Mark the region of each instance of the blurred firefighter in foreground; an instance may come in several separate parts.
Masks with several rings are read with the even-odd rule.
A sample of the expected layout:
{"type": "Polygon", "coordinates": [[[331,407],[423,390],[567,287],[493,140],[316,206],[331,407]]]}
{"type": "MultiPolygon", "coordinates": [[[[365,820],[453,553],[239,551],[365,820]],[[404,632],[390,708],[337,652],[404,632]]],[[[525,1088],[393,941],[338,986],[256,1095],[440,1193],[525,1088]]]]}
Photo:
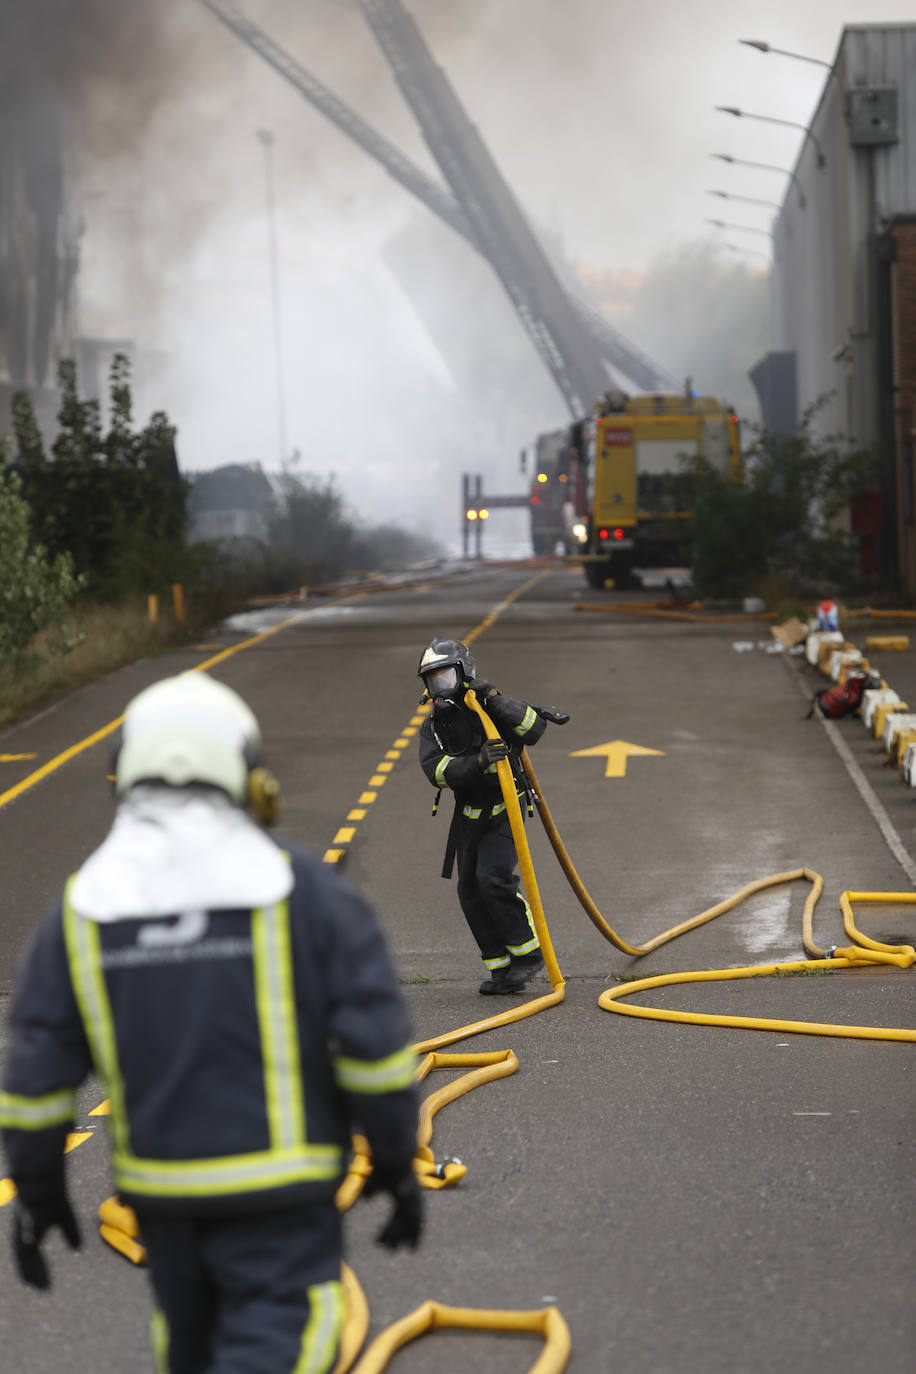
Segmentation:
{"type": "Polygon", "coordinates": [[[353,1127],[368,1136],[375,1169],[369,1190],[390,1192],[394,1209],[377,1238],[384,1246],[417,1245],[422,1224],[421,1194],[413,1171],[418,1111],[408,1020],[377,917],[358,892],[309,852],[272,842],[248,812],[267,820],[276,809],[276,784],[259,764],[260,736],[255,717],[234,691],[200,673],[186,673],[151,686],[128,705],[115,764],[119,809],[110,835],[70,881],[31,939],[15,984],[0,1114],[10,1173],[18,1191],[13,1220],[14,1253],[21,1279],[39,1289],[51,1283],[40,1242],[53,1226],[77,1249],[81,1234],[67,1195],[63,1149],[76,1112],[76,1090],[94,1067],[110,1100],[112,1163],[118,1195],[138,1214],[154,1292],[153,1341],[162,1374],[259,1374],[303,1369],[323,1374],[335,1363],[342,1320],[341,1229],[334,1196],[346,1170],[353,1127]]]}
{"type": "Polygon", "coordinates": [[[419,761],[425,774],[436,789],[451,788],[456,799],[441,876],[450,878],[457,858],[459,902],[490,976],[478,988],[483,995],[519,994],[544,965],[530,905],[519,888],[516,851],[497,773],[497,760],[509,759],[520,798],[527,790],[520,759],[522,748],[537,741],[547,727],[532,706],[500,694],[492,684],[481,681],[469,649],[460,641],[435,637],[423,653],[418,670],[433,706],[419,732],[419,761]],[[500,733],[501,740],[487,740],[480,718],[463,701],[470,687],[500,733]]]}

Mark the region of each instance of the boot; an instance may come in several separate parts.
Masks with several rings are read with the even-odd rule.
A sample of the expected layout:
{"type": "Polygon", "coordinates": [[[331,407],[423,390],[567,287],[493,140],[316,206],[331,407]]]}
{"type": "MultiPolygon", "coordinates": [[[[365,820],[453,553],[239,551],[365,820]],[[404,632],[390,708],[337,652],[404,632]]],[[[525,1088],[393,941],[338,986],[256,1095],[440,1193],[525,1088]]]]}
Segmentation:
{"type": "Polygon", "coordinates": [[[503,995],[513,990],[506,986],[508,976],[511,972],[511,967],[502,967],[492,971],[490,978],[481,983],[478,990],[481,995],[503,995]]]}
{"type": "Polygon", "coordinates": [[[520,992],[524,991],[526,984],[545,969],[543,958],[539,955],[523,960],[514,961],[506,972],[502,990],[508,993],[520,992]]]}

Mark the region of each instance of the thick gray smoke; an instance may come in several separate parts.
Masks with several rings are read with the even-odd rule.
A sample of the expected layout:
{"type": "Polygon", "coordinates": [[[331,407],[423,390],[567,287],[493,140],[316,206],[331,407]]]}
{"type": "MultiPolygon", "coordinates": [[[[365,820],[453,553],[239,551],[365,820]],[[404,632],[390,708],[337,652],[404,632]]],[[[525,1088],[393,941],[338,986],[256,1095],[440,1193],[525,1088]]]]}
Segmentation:
{"type": "MultiPolygon", "coordinates": [[[[483,473],[485,492],[523,491],[517,454],[540,431],[564,422],[567,411],[484,265],[211,15],[198,0],[0,0],[0,369],[35,378],[61,338],[132,341],[138,411],[164,405],[179,425],[179,459],[189,471],[255,460],[272,469],[300,452],[299,470],[336,474],[357,511],[374,518],[401,518],[455,540],[462,471],[483,473]],[[279,250],[284,452],[274,352],[263,128],[274,136],[272,168],[279,250]],[[21,287],[36,262],[42,289],[32,294],[21,287]],[[78,291],[67,295],[76,244],[79,258],[78,291]]],[[[714,148],[791,167],[799,136],[765,127],[723,128],[711,104],[733,100],[804,121],[811,112],[823,76],[800,62],[778,69],[735,43],[740,28],[755,29],[756,2],[646,0],[637,15],[619,0],[406,0],[434,52],[531,218],[615,310],[611,321],[675,375],[690,371],[699,387],[740,400],[728,365],[739,353],[720,336],[749,322],[729,306],[745,296],[719,272],[681,251],[702,236],[714,148]],[[610,299],[601,274],[637,268],[641,285],[610,299]],[[712,318],[722,322],[718,333],[696,327],[712,318]]],[[[239,8],[434,176],[438,174],[380,52],[353,0],[239,0],[239,8]]],[[[766,38],[789,49],[830,58],[840,29],[831,0],[771,0],[766,38]]],[[[771,190],[734,172],[729,190],[754,196],[771,190]]],[[[762,303],[759,277],[745,299],[762,303]]],[[[886,0],[889,19],[907,0],[886,0]]]]}

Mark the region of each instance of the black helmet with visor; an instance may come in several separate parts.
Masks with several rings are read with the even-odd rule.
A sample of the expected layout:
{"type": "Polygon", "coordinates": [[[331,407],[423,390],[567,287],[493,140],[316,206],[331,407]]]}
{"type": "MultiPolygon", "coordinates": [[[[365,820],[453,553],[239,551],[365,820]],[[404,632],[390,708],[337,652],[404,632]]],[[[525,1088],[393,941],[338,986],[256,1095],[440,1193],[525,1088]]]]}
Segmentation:
{"type": "Polygon", "coordinates": [[[476,664],[467,646],[456,639],[434,638],[423,652],[418,668],[418,674],[423,681],[429,696],[434,700],[443,698],[454,700],[463,694],[465,684],[477,678],[476,664]]]}

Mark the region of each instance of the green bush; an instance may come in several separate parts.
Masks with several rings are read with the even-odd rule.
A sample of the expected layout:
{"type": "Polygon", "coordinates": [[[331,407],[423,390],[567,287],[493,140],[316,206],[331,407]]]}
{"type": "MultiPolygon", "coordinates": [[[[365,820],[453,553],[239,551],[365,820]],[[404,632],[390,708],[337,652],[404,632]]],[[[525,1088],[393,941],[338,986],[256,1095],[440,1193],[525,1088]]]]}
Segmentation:
{"type": "Polygon", "coordinates": [[[74,571],[72,558],[64,552],[51,557],[42,545],[33,541],[29,508],[23,497],[21,480],[9,465],[9,453],[0,449],[0,662],[22,657],[38,632],[52,626],[59,628],[48,640],[51,651],[65,650],[70,644],[63,619],[80,589],[81,581],[74,571]]]}
{"type": "Polygon", "coordinates": [[[764,432],[744,455],[745,477],[739,484],[726,479],[701,456],[685,457],[683,462],[695,485],[691,564],[694,585],[700,596],[733,599],[761,586],[780,586],[783,596],[854,592],[860,588],[859,539],[841,524],[853,497],[880,482],[880,460],[876,448],[858,446],[841,435],[816,436],[812,425],[821,401],[804,413],[797,436],[777,436],[764,432]]]}

